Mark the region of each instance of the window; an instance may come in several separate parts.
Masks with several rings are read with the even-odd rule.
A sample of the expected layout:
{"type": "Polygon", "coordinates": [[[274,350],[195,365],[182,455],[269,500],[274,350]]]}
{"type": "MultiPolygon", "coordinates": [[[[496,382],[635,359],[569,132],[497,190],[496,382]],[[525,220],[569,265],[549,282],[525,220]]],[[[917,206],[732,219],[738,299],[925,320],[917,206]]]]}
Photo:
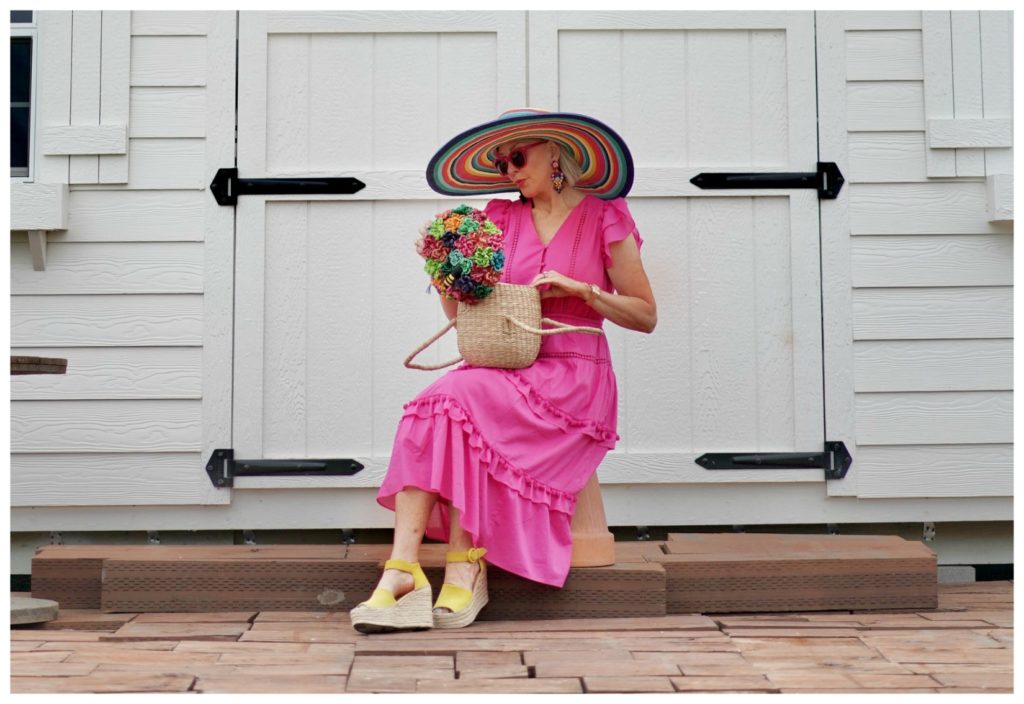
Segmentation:
{"type": "Polygon", "coordinates": [[[10,115],[11,137],[11,177],[27,178],[30,173],[32,134],[32,100],[35,26],[33,11],[11,11],[11,50],[10,61],[11,111],[10,115]]]}

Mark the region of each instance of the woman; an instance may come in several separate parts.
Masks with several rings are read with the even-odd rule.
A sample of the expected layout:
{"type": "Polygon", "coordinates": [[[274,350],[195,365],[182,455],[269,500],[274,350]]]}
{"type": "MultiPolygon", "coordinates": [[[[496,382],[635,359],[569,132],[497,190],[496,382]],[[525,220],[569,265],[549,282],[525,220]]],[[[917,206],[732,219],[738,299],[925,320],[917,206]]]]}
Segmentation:
{"type": "MultiPolygon", "coordinates": [[[[435,381],[404,407],[388,470],[377,497],[378,503],[396,512],[393,550],[374,595],[351,611],[353,627],[363,632],[460,627],[470,624],[487,600],[485,555],[497,567],[532,580],[561,588],[567,577],[572,548],[570,525],[576,498],[617,438],[617,388],[605,336],[570,333],[543,337],[536,363],[520,371],[461,365],[435,381]],[[432,610],[431,589],[417,561],[422,536],[449,542],[444,583],[432,610]]],[[[623,197],[632,186],[633,164],[626,143],[602,122],[582,115],[519,108],[456,136],[437,152],[428,165],[427,178],[434,191],[459,197],[518,190],[520,201],[492,199],[485,208],[487,215],[504,233],[505,262],[501,282],[539,287],[543,316],[575,325],[600,326],[605,318],[625,328],[650,333],[656,326],[656,305],[639,253],[642,242],[623,197]]],[[[457,301],[440,299],[449,320],[456,315],[457,301]]]]}

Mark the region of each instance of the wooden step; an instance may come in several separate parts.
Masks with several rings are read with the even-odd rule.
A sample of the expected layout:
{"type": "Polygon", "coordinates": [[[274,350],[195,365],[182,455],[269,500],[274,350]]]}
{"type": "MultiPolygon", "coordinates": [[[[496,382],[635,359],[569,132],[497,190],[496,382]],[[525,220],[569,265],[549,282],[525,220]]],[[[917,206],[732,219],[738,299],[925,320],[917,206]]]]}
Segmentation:
{"type": "MultiPolygon", "coordinates": [[[[616,543],[615,563],[609,566],[571,568],[565,584],[561,589],[533,582],[503,571],[493,565],[488,566],[489,605],[479,615],[479,620],[509,620],[659,616],[665,615],[665,572],[661,565],[647,561],[645,554],[663,554],[661,543],[616,543]]],[[[443,580],[445,545],[429,544],[421,549],[420,562],[437,595],[443,580]]],[[[390,545],[358,546],[352,545],[349,552],[348,561],[363,559],[374,560],[378,575],[390,553],[390,545]]],[[[377,581],[375,576],[370,591],[377,581]]],[[[366,598],[365,594],[359,597],[360,601],[366,598]]]]}
{"type": "Polygon", "coordinates": [[[258,560],[273,556],[282,559],[344,559],[348,545],[323,545],[211,546],[207,545],[185,546],[139,545],[80,545],[76,546],[48,545],[37,549],[32,562],[32,586],[34,595],[50,594],[60,596],[43,597],[58,600],[64,609],[100,609],[101,600],[101,576],[104,561],[111,558],[126,559],[136,558],[148,561],[219,560],[258,560]]]}
{"type": "Polygon", "coordinates": [[[867,536],[752,534],[670,534],[664,545],[665,555],[652,557],[667,569],[668,613],[721,613],[736,612],[891,609],[932,609],[937,607],[937,557],[926,545],[894,536],[867,536]]]}
{"type": "MultiPolygon", "coordinates": [[[[605,567],[572,567],[563,589],[537,584],[488,565],[490,603],[480,615],[480,620],[503,620],[661,616],[666,614],[869,609],[931,609],[937,607],[937,568],[935,555],[926,545],[893,536],[857,536],[693,533],[668,535],[668,541],[615,542],[615,563],[605,567]]],[[[91,608],[111,612],[298,611],[347,611],[370,595],[390,554],[391,545],[351,545],[187,546],[44,546],[33,557],[33,596],[58,601],[62,608],[91,608]]],[[[419,559],[437,594],[443,579],[446,545],[432,543],[423,545],[419,559]]]]}
{"type": "MultiPolygon", "coordinates": [[[[187,612],[265,610],[290,611],[347,611],[369,596],[389,555],[391,545],[316,546],[46,546],[38,550],[33,560],[33,594],[60,601],[64,608],[99,608],[106,612],[187,612]]],[[[488,572],[491,602],[479,619],[626,617],[665,615],[665,568],[645,560],[644,553],[661,553],[660,543],[622,544],[614,566],[573,569],[563,589],[537,584],[490,566],[488,572]]],[[[436,591],[443,580],[445,544],[425,544],[419,558],[436,591]]]]}

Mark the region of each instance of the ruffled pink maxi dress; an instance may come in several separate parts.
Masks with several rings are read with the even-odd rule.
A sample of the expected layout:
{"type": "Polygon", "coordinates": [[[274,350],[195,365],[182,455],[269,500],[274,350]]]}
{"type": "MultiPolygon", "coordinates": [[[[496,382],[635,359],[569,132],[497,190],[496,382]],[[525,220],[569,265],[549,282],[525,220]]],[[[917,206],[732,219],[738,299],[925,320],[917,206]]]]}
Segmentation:
{"type": "MultiPolygon", "coordinates": [[[[543,337],[538,358],[532,366],[517,370],[476,367],[464,363],[443,375],[406,404],[396,432],[389,467],[376,499],[381,506],[395,510],[395,494],[409,485],[441,495],[426,523],[427,538],[449,541],[449,502],[460,511],[462,528],[472,536],[473,545],[487,548],[487,560],[501,569],[541,583],[562,588],[567,578],[572,549],[570,526],[577,496],[617,440],[617,386],[606,337],[579,333],[565,333],[543,337]]],[[[613,290],[606,268],[611,266],[609,245],[633,234],[639,247],[642,243],[624,199],[604,200],[590,194],[574,208],[547,246],[542,244],[533,224],[529,202],[494,199],[484,208],[490,218],[503,232],[506,261],[501,282],[526,285],[541,271],[554,270],[579,281],[598,284],[605,291],[613,290]]],[[[578,297],[543,298],[542,315],[569,324],[601,327],[604,318],[578,297]]]]}

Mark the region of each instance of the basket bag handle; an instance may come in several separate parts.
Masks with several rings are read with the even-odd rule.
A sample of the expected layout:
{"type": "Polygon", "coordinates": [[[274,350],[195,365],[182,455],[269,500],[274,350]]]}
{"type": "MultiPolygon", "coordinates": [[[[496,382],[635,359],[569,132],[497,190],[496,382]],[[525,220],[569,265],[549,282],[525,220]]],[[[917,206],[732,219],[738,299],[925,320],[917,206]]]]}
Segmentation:
{"type": "MultiPolygon", "coordinates": [[[[506,314],[502,316],[513,324],[524,330],[537,335],[544,336],[568,332],[578,332],[597,335],[603,335],[603,330],[599,328],[583,326],[573,326],[547,318],[542,318],[542,324],[554,325],[556,329],[537,329],[522,322],[513,316],[506,314]]],[[[420,353],[436,341],[457,324],[457,317],[451,319],[447,325],[421,345],[404,360],[404,367],[422,370],[438,370],[456,364],[464,359],[461,355],[449,361],[435,365],[422,365],[413,363],[412,360],[420,353]]]]}

